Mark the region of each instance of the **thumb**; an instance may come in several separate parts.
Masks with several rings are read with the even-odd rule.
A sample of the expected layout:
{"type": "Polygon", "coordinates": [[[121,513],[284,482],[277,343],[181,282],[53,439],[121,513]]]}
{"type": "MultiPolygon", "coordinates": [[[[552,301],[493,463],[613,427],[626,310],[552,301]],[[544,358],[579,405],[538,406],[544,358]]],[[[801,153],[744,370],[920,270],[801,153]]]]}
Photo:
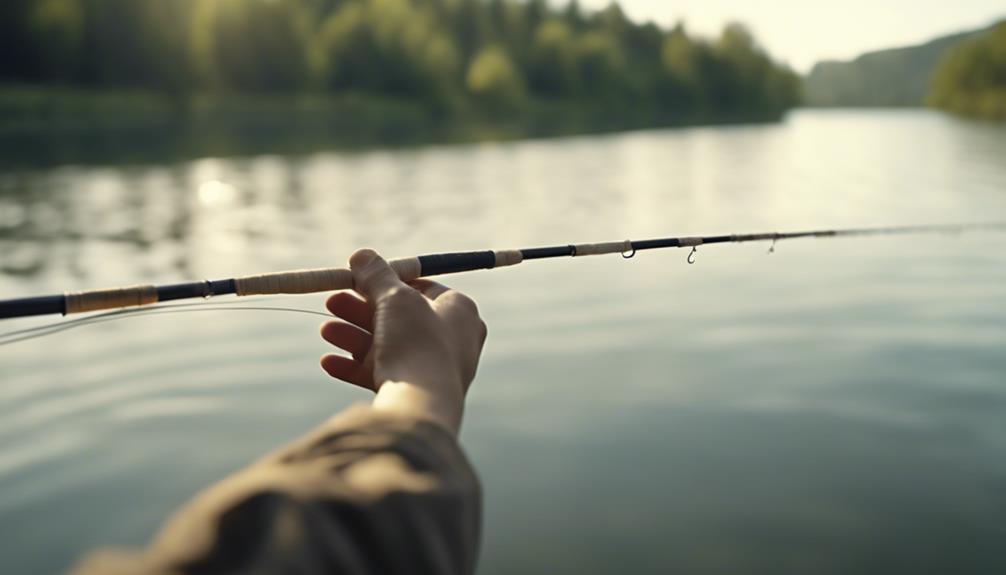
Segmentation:
{"type": "Polygon", "coordinates": [[[354,281],[354,288],[372,302],[375,302],[384,295],[396,289],[405,285],[399,278],[396,273],[386,261],[372,249],[360,249],[351,256],[349,262],[354,281]]]}

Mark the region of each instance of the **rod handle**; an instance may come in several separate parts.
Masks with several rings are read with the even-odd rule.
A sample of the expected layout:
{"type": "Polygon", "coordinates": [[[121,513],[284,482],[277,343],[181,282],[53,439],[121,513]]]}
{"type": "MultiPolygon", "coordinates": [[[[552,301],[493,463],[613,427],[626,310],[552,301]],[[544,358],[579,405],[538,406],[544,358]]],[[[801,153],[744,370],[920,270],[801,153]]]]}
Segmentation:
{"type": "MultiPolygon", "coordinates": [[[[235,278],[235,292],[238,296],[284,294],[299,294],[352,289],[354,285],[352,272],[345,268],[323,268],[269,273],[252,276],[235,278]]],[[[409,281],[419,278],[422,272],[419,259],[415,257],[392,259],[389,263],[403,281],[409,281]]]]}
{"type": "MultiPolygon", "coordinates": [[[[278,294],[298,294],[352,289],[354,284],[351,271],[345,268],[325,268],[269,273],[235,279],[235,292],[238,296],[278,294]]],[[[420,256],[395,259],[388,262],[402,281],[408,282],[421,277],[515,265],[523,260],[519,250],[464,252],[420,256]]]]}

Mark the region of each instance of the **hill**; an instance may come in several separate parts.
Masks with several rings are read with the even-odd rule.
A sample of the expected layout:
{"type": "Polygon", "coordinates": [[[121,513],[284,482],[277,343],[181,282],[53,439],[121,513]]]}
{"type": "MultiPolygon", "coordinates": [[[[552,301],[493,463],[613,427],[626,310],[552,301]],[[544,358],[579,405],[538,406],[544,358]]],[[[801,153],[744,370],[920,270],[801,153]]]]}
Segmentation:
{"type": "Polygon", "coordinates": [[[924,105],[930,86],[931,77],[944,53],[953,46],[984,33],[989,27],[940,37],[920,45],[877,51],[864,54],[849,62],[826,61],[816,64],[804,80],[804,102],[806,106],[828,107],[841,106],[864,107],[896,107],[924,105]]]}
{"type": "Polygon", "coordinates": [[[1006,21],[1002,21],[984,34],[955,45],[946,52],[935,72],[927,103],[931,105],[955,114],[976,119],[1006,121],[1006,21]]]}

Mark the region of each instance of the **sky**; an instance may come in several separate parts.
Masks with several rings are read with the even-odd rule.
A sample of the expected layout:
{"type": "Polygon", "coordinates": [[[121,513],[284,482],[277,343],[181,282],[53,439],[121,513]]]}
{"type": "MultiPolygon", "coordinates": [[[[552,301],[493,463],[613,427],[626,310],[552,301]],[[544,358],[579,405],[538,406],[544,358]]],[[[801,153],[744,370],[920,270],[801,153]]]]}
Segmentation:
{"type": "MultiPolygon", "coordinates": [[[[689,32],[708,36],[717,34],[728,21],[740,21],[749,27],[762,45],[777,59],[787,62],[799,72],[806,72],[818,61],[824,59],[851,59],[864,52],[919,43],[941,35],[984,26],[1006,16],[1006,2],[1002,0],[667,0],[619,0],[623,9],[635,22],[651,20],[667,27],[683,20],[689,32]]],[[[598,9],[609,4],[611,0],[579,0],[583,8],[598,9]]],[[[565,0],[557,0],[557,4],[565,4],[565,0]]]]}

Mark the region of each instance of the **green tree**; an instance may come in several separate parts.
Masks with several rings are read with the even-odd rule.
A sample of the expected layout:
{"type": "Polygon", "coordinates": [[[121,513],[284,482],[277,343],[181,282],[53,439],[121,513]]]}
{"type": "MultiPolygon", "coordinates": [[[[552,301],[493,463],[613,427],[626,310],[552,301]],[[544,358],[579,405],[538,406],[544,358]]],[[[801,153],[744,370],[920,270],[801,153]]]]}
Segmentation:
{"type": "Polygon", "coordinates": [[[759,86],[769,65],[767,59],[763,57],[753,37],[745,27],[734,22],[725,26],[719,38],[713,47],[712,60],[707,64],[710,75],[710,91],[718,105],[729,111],[741,110],[746,107],[761,107],[759,86]]]}
{"type": "Polygon", "coordinates": [[[468,63],[482,47],[492,40],[490,16],[484,0],[455,0],[456,4],[451,14],[450,21],[450,32],[454,39],[463,62],[468,63]]]}
{"type": "Polygon", "coordinates": [[[308,85],[311,75],[311,57],[308,44],[312,36],[308,15],[301,3],[291,0],[199,0],[192,35],[193,50],[206,83],[238,91],[263,92],[286,92],[299,90],[308,85]]]}
{"type": "Polygon", "coordinates": [[[528,82],[533,92],[546,96],[574,95],[579,87],[577,64],[577,48],[572,31],[564,21],[557,19],[551,19],[541,24],[535,34],[528,69],[528,82]]]}
{"type": "Polygon", "coordinates": [[[681,115],[688,116],[694,115],[699,107],[702,99],[702,79],[699,67],[699,49],[688,36],[683,26],[679,25],[664,38],[661,51],[661,60],[663,67],[663,75],[659,83],[661,96],[666,107],[680,111],[681,115]]]}
{"type": "Polygon", "coordinates": [[[35,52],[37,40],[34,36],[30,15],[34,0],[0,0],[0,55],[0,80],[32,80],[37,81],[47,79],[35,52]]]}
{"type": "Polygon", "coordinates": [[[192,0],[145,0],[141,2],[130,0],[80,0],[84,25],[80,50],[82,83],[98,87],[113,86],[143,87],[174,92],[184,89],[191,81],[191,62],[188,47],[188,34],[192,0]]]}
{"type": "Polygon", "coordinates": [[[578,0],[569,0],[562,13],[562,18],[567,25],[575,32],[581,31],[586,25],[586,19],[580,6],[578,0]]]}
{"type": "Polygon", "coordinates": [[[959,44],[948,51],[934,72],[931,89],[927,100],[930,105],[964,116],[994,120],[1006,120],[1006,22],[1001,22],[986,33],[976,38],[959,44]]]}
{"type": "Polygon", "coordinates": [[[578,75],[587,94],[605,99],[609,98],[623,86],[619,75],[624,63],[624,59],[616,38],[611,33],[602,31],[591,31],[585,33],[578,38],[576,44],[576,59],[578,71],[578,75]]]}
{"type": "Polygon", "coordinates": [[[466,77],[466,85],[469,91],[480,103],[495,111],[512,111],[522,106],[525,95],[525,88],[520,74],[503,48],[495,45],[483,49],[471,62],[466,77]]]}
{"type": "Polygon", "coordinates": [[[457,50],[450,36],[438,28],[432,11],[415,8],[408,0],[365,0],[358,2],[347,2],[326,21],[320,32],[319,43],[322,60],[323,85],[330,90],[351,90],[414,98],[435,106],[446,106],[455,96],[459,62],[457,50]]]}
{"type": "Polygon", "coordinates": [[[81,71],[80,51],[82,46],[84,33],[84,11],[80,0],[39,0],[31,6],[28,18],[28,25],[31,31],[31,42],[34,46],[34,56],[39,74],[49,81],[68,82],[80,79],[81,71]]]}

